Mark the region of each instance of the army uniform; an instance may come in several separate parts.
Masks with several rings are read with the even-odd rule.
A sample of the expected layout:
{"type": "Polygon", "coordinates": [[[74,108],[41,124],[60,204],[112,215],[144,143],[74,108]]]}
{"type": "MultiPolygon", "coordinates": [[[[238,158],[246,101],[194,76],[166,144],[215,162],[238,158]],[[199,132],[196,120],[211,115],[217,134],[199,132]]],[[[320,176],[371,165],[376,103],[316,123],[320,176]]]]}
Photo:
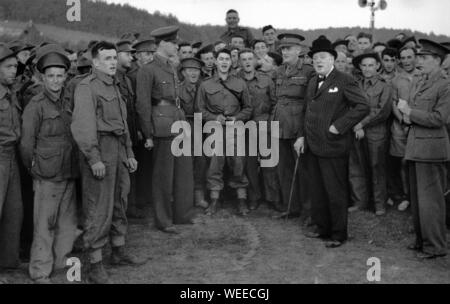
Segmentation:
{"type": "MultiPolygon", "coordinates": [[[[450,114],[450,81],[444,78],[440,70],[436,70],[423,78],[419,83],[409,104],[411,111],[407,116],[411,124],[406,143],[405,158],[408,162],[411,203],[416,239],[415,249],[420,249],[429,257],[441,256],[446,254],[447,249],[445,215],[445,202],[444,193],[447,188],[446,164],[450,159],[450,145],[446,127],[447,119],[450,114]]],[[[420,43],[424,48],[417,54],[438,55],[449,51],[443,49],[436,43],[420,38],[420,43]]]]}
{"type": "MultiPolygon", "coordinates": [[[[11,88],[0,83],[0,268],[16,268],[19,264],[19,256],[20,236],[23,214],[21,187],[17,156],[16,155],[16,147],[19,142],[21,134],[20,125],[20,113],[21,109],[16,97],[11,88]]],[[[0,45],[0,61],[5,60],[15,55],[10,50],[0,45]]]]}
{"type": "Polygon", "coordinates": [[[83,237],[85,247],[89,252],[90,261],[94,264],[102,261],[102,250],[108,241],[109,236],[113,247],[121,248],[125,243],[125,238],[127,227],[126,209],[130,183],[128,170],[126,166],[127,160],[134,157],[132,146],[127,124],[126,105],[122,98],[114,78],[94,68],[92,74],[83,79],[76,88],[74,100],[75,105],[71,127],[73,136],[84,157],[80,160],[81,168],[83,195],[84,232],[83,237]],[[106,167],[106,173],[103,179],[98,179],[92,174],[91,166],[102,161],[106,167]]]}
{"type": "MultiPolygon", "coordinates": [[[[202,117],[204,121],[216,121],[218,115],[220,114],[226,117],[235,117],[237,121],[245,121],[250,118],[252,111],[250,97],[247,86],[243,80],[234,76],[229,75],[225,81],[221,80],[217,74],[201,83],[197,95],[196,103],[198,108],[202,113],[202,117]]],[[[245,175],[245,156],[236,156],[236,150],[237,140],[235,135],[234,150],[234,156],[225,156],[225,146],[229,144],[225,138],[226,134],[224,127],[223,131],[224,135],[223,156],[214,155],[210,157],[210,162],[207,174],[207,187],[210,192],[211,199],[217,200],[224,187],[223,172],[225,163],[228,163],[230,169],[229,186],[237,191],[237,198],[244,201],[247,197],[247,193],[248,181],[245,175]]]]}
{"type": "MultiPolygon", "coordinates": [[[[245,78],[242,71],[239,76],[246,82],[250,94],[253,112],[250,119],[257,123],[262,122],[267,122],[267,127],[266,140],[270,141],[270,115],[275,104],[275,87],[273,81],[264,73],[256,71],[253,78],[249,80],[245,78]]],[[[256,204],[255,207],[260,203],[258,203],[263,197],[269,202],[279,202],[279,187],[277,180],[276,167],[272,167],[260,168],[258,161],[259,156],[251,156],[247,154],[246,165],[246,175],[249,181],[249,187],[248,191],[249,201],[256,204]]],[[[258,142],[261,140],[258,132],[257,136],[258,142]]],[[[247,137],[247,142],[250,140],[247,137]]]]}
{"type": "Polygon", "coordinates": [[[369,103],[371,110],[370,114],[363,119],[360,124],[364,131],[365,135],[363,139],[354,141],[354,145],[350,152],[349,165],[349,175],[351,191],[351,199],[356,206],[362,209],[366,209],[369,205],[369,201],[373,201],[377,211],[382,212],[384,208],[384,204],[387,198],[386,169],[386,155],[388,139],[388,129],[387,120],[390,115],[392,107],[392,88],[382,77],[377,75],[370,79],[361,78],[358,82],[359,86],[364,93],[369,103]]]}
{"type": "MultiPolygon", "coordinates": [[[[280,211],[286,211],[288,206],[290,191],[297,155],[293,146],[296,140],[299,136],[298,131],[302,122],[300,119],[300,114],[304,107],[304,100],[307,86],[311,78],[314,74],[314,70],[311,66],[303,64],[302,60],[299,59],[295,66],[289,68],[287,64],[280,65],[276,72],[275,84],[276,88],[276,103],[273,110],[272,121],[279,121],[279,162],[277,168],[277,177],[281,193],[281,200],[280,211]]],[[[307,198],[306,189],[306,181],[303,166],[304,161],[302,156],[300,156],[299,174],[296,180],[292,197],[291,209],[290,213],[299,213],[301,205],[306,203],[307,198]]]]}
{"type": "Polygon", "coordinates": [[[190,156],[174,156],[171,150],[172,139],[178,134],[171,134],[171,127],[173,122],[186,119],[179,103],[179,83],[176,71],[168,59],[156,53],[152,62],[144,66],[138,71],[136,88],[137,104],[137,110],[141,128],[146,139],[153,139],[154,145],[152,152],[153,162],[152,183],[152,202],[155,213],[156,227],[162,230],[173,227],[173,224],[185,224],[190,222],[192,218],[193,200],[193,175],[192,160],[190,156]]]}
{"type": "MultiPolygon", "coordinates": [[[[33,177],[35,194],[34,203],[34,234],[31,252],[29,270],[31,279],[47,279],[53,270],[65,268],[67,255],[72,251],[72,247],[75,240],[77,219],[76,214],[76,206],[75,179],[78,174],[78,163],[73,152],[75,145],[71,135],[70,126],[70,115],[63,106],[62,91],[57,95],[44,87],[44,92],[40,93],[32,99],[23,114],[22,137],[20,146],[22,158],[25,165],[30,171],[33,177]]],[[[44,72],[46,67],[58,66],[68,69],[71,61],[65,56],[63,49],[53,45],[49,45],[42,48],[38,64],[40,71],[44,72]]]]}
{"type": "Polygon", "coordinates": [[[231,38],[237,36],[235,35],[241,36],[244,38],[244,42],[246,47],[249,47],[251,43],[254,39],[253,35],[250,30],[250,29],[243,27],[239,27],[238,25],[238,27],[231,29],[233,28],[228,28],[226,32],[225,32],[220,36],[220,40],[226,43],[227,45],[231,43],[231,38]]]}

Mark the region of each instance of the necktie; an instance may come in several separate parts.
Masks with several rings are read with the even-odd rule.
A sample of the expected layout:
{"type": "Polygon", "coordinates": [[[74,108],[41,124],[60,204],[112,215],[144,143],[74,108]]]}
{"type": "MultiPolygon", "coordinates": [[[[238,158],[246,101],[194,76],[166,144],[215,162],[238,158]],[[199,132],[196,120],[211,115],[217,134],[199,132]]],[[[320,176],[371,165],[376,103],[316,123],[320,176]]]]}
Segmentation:
{"type": "Polygon", "coordinates": [[[316,92],[319,88],[320,90],[320,88],[325,80],[326,80],[326,77],[322,75],[319,75],[318,78],[318,84],[316,92]]]}

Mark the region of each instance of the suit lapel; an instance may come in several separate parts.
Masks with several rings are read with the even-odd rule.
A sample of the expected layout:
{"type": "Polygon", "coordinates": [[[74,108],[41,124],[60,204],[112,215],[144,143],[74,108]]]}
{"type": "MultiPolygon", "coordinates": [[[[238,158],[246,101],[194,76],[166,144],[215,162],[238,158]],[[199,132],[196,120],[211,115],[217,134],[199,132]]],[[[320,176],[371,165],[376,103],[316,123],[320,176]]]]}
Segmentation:
{"type": "MultiPolygon", "coordinates": [[[[316,98],[320,95],[332,85],[334,77],[335,77],[336,71],[334,68],[333,70],[330,74],[325,80],[321,87],[317,91],[314,98],[316,98]]],[[[317,83],[318,77],[316,74],[315,81],[315,87],[313,88],[317,87],[317,83]]]]}

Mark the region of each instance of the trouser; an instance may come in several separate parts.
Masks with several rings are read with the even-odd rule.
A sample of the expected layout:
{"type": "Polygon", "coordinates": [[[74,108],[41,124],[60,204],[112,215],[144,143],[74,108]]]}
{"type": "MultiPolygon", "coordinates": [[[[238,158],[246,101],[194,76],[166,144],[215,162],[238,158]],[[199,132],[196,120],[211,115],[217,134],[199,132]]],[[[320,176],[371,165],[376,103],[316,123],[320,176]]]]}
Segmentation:
{"type": "Polygon", "coordinates": [[[151,191],[152,179],[152,151],[147,150],[144,146],[144,142],[140,142],[138,146],[136,147],[135,152],[136,159],[138,163],[138,170],[134,173],[136,181],[136,205],[138,208],[150,204],[152,195],[151,191]]]}
{"type": "Polygon", "coordinates": [[[23,217],[23,208],[22,201],[20,177],[16,155],[15,147],[0,147],[0,268],[17,268],[20,262],[19,259],[20,235],[23,217]]]}
{"type": "MultiPolygon", "coordinates": [[[[282,204],[285,210],[287,210],[291,191],[291,187],[294,173],[295,165],[298,156],[293,146],[296,140],[294,139],[279,139],[279,162],[277,168],[277,173],[279,184],[281,191],[282,204]]],[[[298,213],[302,208],[306,211],[310,208],[307,205],[308,197],[307,188],[307,176],[305,168],[305,164],[304,155],[300,155],[298,167],[293,189],[290,208],[290,213],[298,213]]]]}
{"type": "MultiPolygon", "coordinates": [[[[257,134],[257,141],[253,144],[257,144],[258,149],[256,149],[258,156],[250,156],[250,145],[251,143],[250,136],[255,136],[255,134],[247,133],[247,156],[245,162],[245,172],[249,182],[248,189],[248,197],[250,201],[256,202],[260,200],[264,197],[266,201],[273,202],[280,202],[280,190],[277,173],[277,167],[261,167],[258,158],[265,159],[260,155],[259,150],[260,133],[257,134]]],[[[267,137],[270,145],[270,133],[267,137]]]]}
{"type": "Polygon", "coordinates": [[[349,176],[352,202],[360,208],[365,209],[369,207],[369,202],[373,201],[375,205],[381,206],[385,203],[387,194],[386,175],[386,139],[378,139],[376,140],[366,137],[361,140],[355,140],[352,148],[350,152],[349,163],[349,176]]]}
{"type": "Polygon", "coordinates": [[[30,258],[29,268],[30,278],[35,279],[49,277],[53,270],[62,269],[66,266],[65,262],[72,249],[76,236],[76,227],[77,223],[76,210],[76,199],[75,180],[69,180],[57,182],[36,180],[34,182],[35,197],[34,202],[34,234],[30,258]]]}
{"type": "Polygon", "coordinates": [[[23,203],[23,220],[21,232],[21,246],[20,253],[21,259],[25,259],[28,260],[30,252],[33,239],[33,180],[29,172],[25,167],[20,160],[18,161],[21,183],[21,191],[23,203]]]}
{"type": "Polygon", "coordinates": [[[416,243],[422,246],[424,252],[438,255],[445,254],[447,249],[446,234],[446,226],[445,222],[446,218],[444,193],[446,189],[447,177],[446,163],[433,163],[409,162],[409,171],[411,195],[411,208],[413,216],[413,220],[416,236],[416,243]]]}
{"type": "Polygon", "coordinates": [[[211,199],[218,199],[222,190],[224,189],[224,181],[223,174],[225,165],[229,166],[229,175],[228,186],[237,191],[237,199],[247,199],[247,194],[248,180],[245,174],[245,156],[237,156],[235,154],[232,156],[221,156],[215,155],[211,156],[207,172],[207,187],[210,192],[211,199]]]}
{"type": "Polygon", "coordinates": [[[192,161],[191,156],[183,156],[175,157],[171,150],[172,138],[154,138],[153,159],[152,194],[152,201],[155,213],[155,220],[157,228],[162,229],[170,226],[174,224],[186,224],[192,219],[193,213],[193,191],[194,187],[192,161]]]}
{"type": "Polygon", "coordinates": [[[409,200],[409,181],[408,166],[406,162],[403,157],[388,155],[387,160],[386,166],[387,176],[387,190],[389,197],[395,201],[400,202],[405,200],[409,200]]]}
{"type": "Polygon", "coordinates": [[[98,179],[94,177],[91,169],[87,161],[82,161],[83,204],[84,222],[84,230],[83,239],[84,245],[89,253],[91,263],[95,263],[102,260],[102,248],[107,244],[109,236],[112,246],[116,247],[125,245],[125,237],[127,229],[127,220],[126,216],[127,202],[130,185],[129,173],[125,163],[127,159],[126,149],[125,146],[119,138],[114,136],[99,136],[99,149],[101,153],[102,161],[106,167],[106,173],[103,179],[98,179]]]}
{"type": "Polygon", "coordinates": [[[311,198],[311,211],[312,221],[317,227],[319,234],[341,242],[347,240],[347,211],[349,196],[348,169],[348,157],[332,158],[325,158],[315,155],[311,152],[308,152],[307,159],[308,161],[309,183],[311,198]]]}

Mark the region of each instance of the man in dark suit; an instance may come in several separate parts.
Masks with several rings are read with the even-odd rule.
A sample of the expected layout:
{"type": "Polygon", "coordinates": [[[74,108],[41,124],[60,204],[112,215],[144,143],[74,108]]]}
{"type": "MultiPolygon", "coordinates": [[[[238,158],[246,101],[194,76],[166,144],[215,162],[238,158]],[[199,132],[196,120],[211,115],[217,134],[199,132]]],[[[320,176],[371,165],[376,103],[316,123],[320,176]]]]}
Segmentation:
{"type": "Polygon", "coordinates": [[[308,150],[311,199],[311,208],[312,220],[316,227],[315,231],[307,233],[307,237],[322,238],[327,238],[331,240],[326,242],[326,247],[332,248],[341,246],[347,239],[347,209],[349,198],[348,165],[348,157],[352,139],[352,128],[367,115],[369,114],[370,108],[367,100],[357,83],[352,77],[334,69],[334,64],[337,54],[329,40],[323,36],[313,42],[311,50],[308,55],[313,58],[316,74],[309,83],[306,94],[306,107],[302,114],[304,123],[299,133],[300,135],[294,145],[295,151],[302,154],[307,146],[308,150]]]}

